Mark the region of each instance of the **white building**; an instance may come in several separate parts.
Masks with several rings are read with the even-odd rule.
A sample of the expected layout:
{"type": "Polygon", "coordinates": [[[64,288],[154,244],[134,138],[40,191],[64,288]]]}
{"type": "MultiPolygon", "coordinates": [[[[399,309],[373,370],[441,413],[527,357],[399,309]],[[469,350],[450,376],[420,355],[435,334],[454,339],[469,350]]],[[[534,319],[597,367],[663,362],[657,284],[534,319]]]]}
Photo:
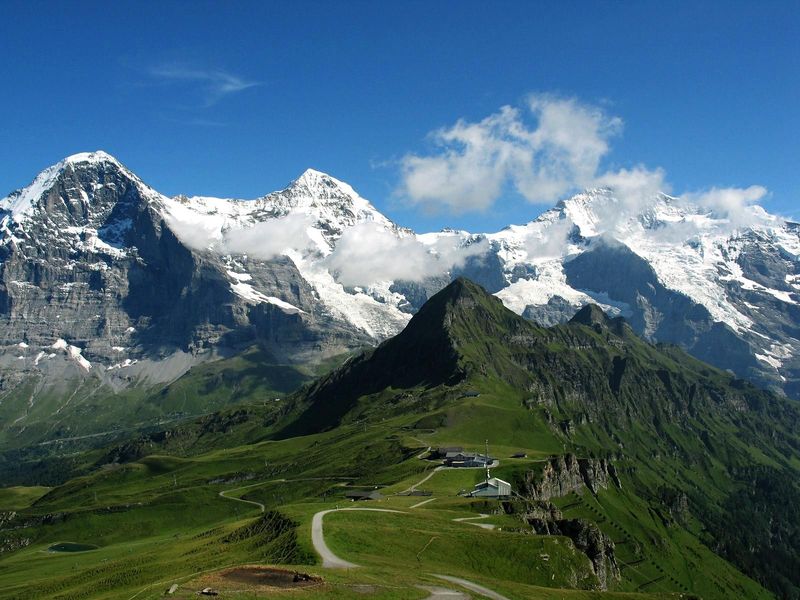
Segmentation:
{"type": "Polygon", "coordinates": [[[492,477],[483,482],[476,484],[473,490],[469,495],[471,497],[490,497],[494,498],[501,497],[507,497],[511,495],[511,487],[510,483],[495,477],[492,477]]]}

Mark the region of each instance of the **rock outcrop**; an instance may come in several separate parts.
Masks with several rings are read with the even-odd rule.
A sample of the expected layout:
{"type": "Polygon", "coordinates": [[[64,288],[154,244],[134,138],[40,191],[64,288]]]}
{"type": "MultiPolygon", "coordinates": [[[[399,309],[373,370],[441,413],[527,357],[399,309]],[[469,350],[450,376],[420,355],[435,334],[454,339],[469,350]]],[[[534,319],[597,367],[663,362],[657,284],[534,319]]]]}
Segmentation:
{"type": "Polygon", "coordinates": [[[601,489],[609,488],[609,483],[621,488],[621,483],[617,475],[615,466],[605,459],[579,458],[572,454],[568,454],[553,457],[546,462],[541,472],[530,471],[526,475],[522,485],[522,494],[534,501],[546,501],[552,498],[563,497],[573,492],[581,493],[586,489],[595,494],[601,489]]]}
{"type": "Polygon", "coordinates": [[[616,559],[614,542],[594,523],[585,519],[565,519],[559,509],[552,503],[545,501],[531,501],[526,506],[525,512],[520,516],[533,532],[539,535],[549,535],[569,537],[577,550],[585,554],[590,560],[594,574],[597,578],[599,589],[605,590],[615,581],[620,580],[620,570],[616,559]]]}

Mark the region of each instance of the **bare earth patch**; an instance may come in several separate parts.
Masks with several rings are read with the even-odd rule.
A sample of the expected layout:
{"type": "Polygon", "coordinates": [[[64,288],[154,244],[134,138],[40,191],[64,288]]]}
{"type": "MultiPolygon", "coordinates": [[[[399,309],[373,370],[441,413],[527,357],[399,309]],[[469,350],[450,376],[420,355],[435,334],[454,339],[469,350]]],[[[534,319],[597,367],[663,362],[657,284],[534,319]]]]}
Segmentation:
{"type": "Polygon", "coordinates": [[[224,591],[264,591],[280,589],[296,589],[321,585],[324,580],[320,577],[298,571],[259,565],[244,565],[227,569],[206,575],[199,580],[198,585],[224,591]]]}

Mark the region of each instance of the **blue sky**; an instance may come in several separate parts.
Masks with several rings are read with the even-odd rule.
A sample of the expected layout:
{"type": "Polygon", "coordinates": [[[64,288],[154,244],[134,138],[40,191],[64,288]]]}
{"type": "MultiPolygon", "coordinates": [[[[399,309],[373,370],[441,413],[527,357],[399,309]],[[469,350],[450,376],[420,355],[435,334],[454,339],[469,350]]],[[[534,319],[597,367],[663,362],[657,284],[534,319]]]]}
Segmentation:
{"type": "Polygon", "coordinates": [[[769,190],[760,202],[771,211],[794,215],[800,194],[800,5],[796,2],[367,2],[51,2],[5,2],[0,27],[2,140],[0,147],[0,193],[26,185],[39,170],[67,155],[96,148],[109,151],[161,192],[253,198],[283,186],[310,165],[348,182],[398,223],[423,231],[452,226],[485,231],[534,218],[563,190],[636,169],[659,175],[674,193],[759,185],[769,190]],[[566,109],[567,128],[596,152],[578,166],[569,162],[565,181],[541,194],[542,179],[525,174],[526,158],[547,165],[566,148],[541,140],[541,119],[551,107],[566,109]],[[486,179],[454,187],[452,177],[484,173],[471,168],[473,159],[495,177],[496,190],[482,189],[486,179]],[[465,135],[479,132],[483,140],[474,157],[464,156],[465,135]],[[583,116],[595,125],[588,130],[572,127],[583,116]],[[518,158],[497,160],[507,150],[518,158]],[[525,135],[513,140],[516,125],[525,135]],[[460,204],[461,191],[472,199],[460,204]]]}

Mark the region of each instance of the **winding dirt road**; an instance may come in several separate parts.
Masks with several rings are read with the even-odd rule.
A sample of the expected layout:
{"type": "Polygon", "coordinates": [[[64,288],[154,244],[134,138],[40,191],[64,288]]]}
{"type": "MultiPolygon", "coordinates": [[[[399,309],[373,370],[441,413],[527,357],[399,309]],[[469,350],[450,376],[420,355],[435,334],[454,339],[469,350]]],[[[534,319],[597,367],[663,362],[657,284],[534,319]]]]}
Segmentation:
{"type": "Polygon", "coordinates": [[[228,496],[227,494],[233,492],[244,489],[264,484],[261,482],[255,484],[244,486],[228,490],[220,491],[218,495],[223,498],[244,503],[245,503],[259,507],[261,513],[265,513],[265,505],[259,502],[255,501],[248,500],[240,498],[228,496]]]}
{"type": "Polygon", "coordinates": [[[509,600],[507,597],[500,594],[480,585],[461,578],[437,574],[433,574],[434,577],[459,585],[469,590],[482,595],[491,600],[509,600]]]}
{"type": "MultiPolygon", "coordinates": [[[[314,514],[312,520],[312,543],[317,553],[321,556],[323,568],[342,569],[357,568],[359,565],[347,561],[335,555],[328,547],[324,540],[323,525],[323,519],[326,514],[342,511],[360,511],[383,512],[401,514],[408,514],[403,511],[389,509],[369,508],[345,508],[324,510],[314,514]]],[[[509,600],[508,598],[483,586],[461,578],[438,574],[432,574],[433,576],[453,584],[458,585],[475,593],[482,595],[491,600],[509,600]]],[[[461,593],[450,589],[432,586],[417,586],[432,593],[426,600],[449,599],[456,600],[469,597],[461,593]]]]}
{"type": "Polygon", "coordinates": [[[334,512],[345,511],[369,511],[374,512],[403,513],[399,510],[371,508],[346,508],[342,509],[331,509],[318,512],[312,517],[312,543],[316,552],[320,555],[323,561],[321,565],[325,568],[333,568],[346,569],[359,567],[357,565],[338,557],[329,549],[324,540],[323,527],[323,517],[327,514],[334,512]]]}

